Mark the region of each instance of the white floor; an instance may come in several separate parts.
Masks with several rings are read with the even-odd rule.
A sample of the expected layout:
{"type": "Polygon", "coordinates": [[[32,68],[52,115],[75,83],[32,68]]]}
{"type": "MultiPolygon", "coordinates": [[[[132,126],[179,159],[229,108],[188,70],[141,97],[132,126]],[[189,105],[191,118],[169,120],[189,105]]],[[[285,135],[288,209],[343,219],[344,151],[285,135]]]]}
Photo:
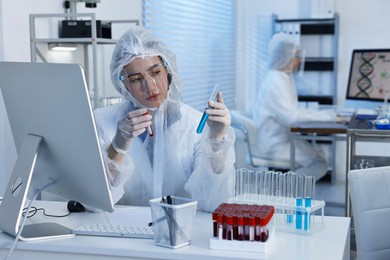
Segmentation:
{"type": "MultiPolygon", "coordinates": [[[[341,180],[336,180],[333,184],[329,181],[320,181],[316,183],[315,199],[320,200],[325,200],[325,207],[324,214],[328,216],[345,216],[345,181],[341,180]]],[[[351,260],[356,260],[356,247],[354,235],[354,232],[351,232],[351,246],[350,244],[351,251],[350,256],[351,254],[351,260]]]]}
{"type": "Polygon", "coordinates": [[[315,196],[317,200],[325,200],[325,215],[336,216],[345,216],[345,181],[337,180],[333,184],[329,181],[321,181],[316,183],[315,196]]]}

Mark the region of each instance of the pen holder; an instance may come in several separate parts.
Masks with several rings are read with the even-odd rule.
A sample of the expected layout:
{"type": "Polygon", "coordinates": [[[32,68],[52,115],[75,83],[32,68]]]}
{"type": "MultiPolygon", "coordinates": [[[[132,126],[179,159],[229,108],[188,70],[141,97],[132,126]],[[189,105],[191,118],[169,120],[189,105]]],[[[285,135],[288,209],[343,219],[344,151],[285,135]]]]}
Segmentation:
{"type": "Polygon", "coordinates": [[[197,201],[192,199],[171,196],[171,204],[164,202],[161,198],[151,199],[149,202],[151,207],[151,211],[153,223],[153,228],[155,236],[154,240],[156,245],[159,246],[171,248],[179,248],[190,244],[192,235],[194,217],[196,213],[197,201]]]}

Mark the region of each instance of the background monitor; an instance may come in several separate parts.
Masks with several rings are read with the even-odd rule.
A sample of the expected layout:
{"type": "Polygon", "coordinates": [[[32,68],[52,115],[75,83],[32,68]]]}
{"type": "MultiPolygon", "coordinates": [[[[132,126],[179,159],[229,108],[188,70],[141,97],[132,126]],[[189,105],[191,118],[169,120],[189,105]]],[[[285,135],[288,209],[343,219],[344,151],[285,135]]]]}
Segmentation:
{"type": "MultiPolygon", "coordinates": [[[[49,183],[54,182],[45,190],[69,199],[76,200],[89,206],[108,211],[113,211],[113,205],[111,197],[103,159],[99,143],[84,73],[81,65],[71,64],[54,64],[10,62],[0,62],[0,85],[18,156],[14,169],[0,206],[0,229],[15,236],[19,230],[21,218],[21,213],[24,208],[29,188],[41,188],[49,183]]],[[[42,225],[38,226],[28,225],[23,230],[21,239],[25,240],[55,236],[70,232],[54,225],[42,225]]]]}
{"type": "Polygon", "coordinates": [[[367,108],[375,108],[382,105],[385,97],[390,97],[390,49],[360,49],[358,50],[353,50],[352,54],[346,98],[347,106],[367,108]]]}

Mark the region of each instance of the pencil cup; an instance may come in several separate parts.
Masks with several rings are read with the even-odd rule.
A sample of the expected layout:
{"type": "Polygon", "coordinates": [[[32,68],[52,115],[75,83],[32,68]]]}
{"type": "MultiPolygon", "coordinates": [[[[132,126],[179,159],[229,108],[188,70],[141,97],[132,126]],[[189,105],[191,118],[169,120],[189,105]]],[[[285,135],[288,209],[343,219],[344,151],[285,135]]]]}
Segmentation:
{"type": "Polygon", "coordinates": [[[192,199],[184,198],[173,196],[168,196],[161,198],[151,199],[149,202],[151,207],[151,211],[153,223],[154,237],[155,245],[164,247],[173,248],[173,249],[182,247],[190,244],[191,242],[194,218],[196,213],[197,201],[192,199]]]}

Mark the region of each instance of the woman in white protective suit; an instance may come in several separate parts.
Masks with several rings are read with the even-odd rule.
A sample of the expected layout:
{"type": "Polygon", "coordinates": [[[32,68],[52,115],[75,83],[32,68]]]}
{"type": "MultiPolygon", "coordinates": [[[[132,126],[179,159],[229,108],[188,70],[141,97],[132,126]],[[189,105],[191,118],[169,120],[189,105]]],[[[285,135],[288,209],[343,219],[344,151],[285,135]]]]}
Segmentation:
{"type": "Polygon", "coordinates": [[[114,203],[130,205],[149,205],[150,199],[168,195],[191,197],[197,200],[199,208],[206,211],[212,211],[222,202],[232,196],[234,177],[234,167],[235,159],[234,146],[235,136],[231,126],[230,112],[224,104],[221,91],[217,96],[217,102],[209,101],[208,117],[207,125],[201,135],[195,133],[202,114],[193,108],[181,102],[182,83],[177,72],[174,54],[150,32],[140,27],[135,27],[124,33],[117,43],[113,54],[110,68],[112,81],[115,87],[126,100],[125,102],[96,110],[95,117],[98,131],[108,171],[114,203]]]}
{"type": "MultiPolygon", "coordinates": [[[[331,110],[326,110],[322,111],[318,110],[303,109],[298,106],[298,99],[296,87],[293,74],[299,67],[301,60],[301,52],[294,36],[289,34],[279,33],[273,36],[269,43],[268,50],[268,65],[269,71],[264,81],[259,89],[256,103],[256,107],[253,114],[253,118],[257,125],[258,131],[258,142],[254,154],[262,158],[289,162],[290,158],[290,128],[293,123],[301,121],[343,121],[344,119],[337,117],[335,111],[331,110]]],[[[302,174],[315,176],[317,180],[326,174],[327,168],[327,161],[322,151],[318,148],[303,140],[297,140],[296,143],[295,163],[299,168],[294,171],[302,174]]]]}

